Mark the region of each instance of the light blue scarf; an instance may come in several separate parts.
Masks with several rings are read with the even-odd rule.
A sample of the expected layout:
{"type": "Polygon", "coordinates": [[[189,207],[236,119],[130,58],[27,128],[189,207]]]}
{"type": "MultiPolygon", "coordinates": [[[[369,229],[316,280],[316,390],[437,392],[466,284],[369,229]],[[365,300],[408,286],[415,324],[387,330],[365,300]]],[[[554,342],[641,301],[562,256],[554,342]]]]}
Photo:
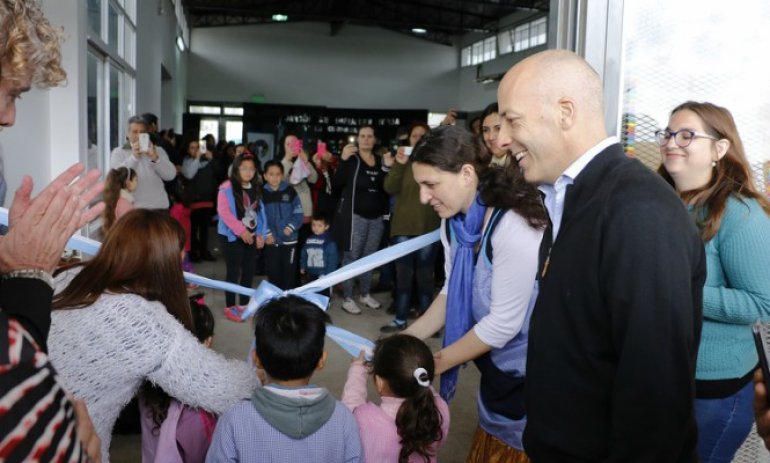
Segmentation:
{"type": "MultiPolygon", "coordinates": [[[[481,239],[481,233],[484,217],[487,209],[477,193],[471,206],[466,214],[459,213],[451,218],[450,226],[457,245],[453,259],[449,280],[446,313],[445,334],[443,342],[443,347],[453,344],[467,333],[473,325],[472,312],[472,299],[475,262],[475,247],[481,239]]],[[[454,396],[456,389],[459,367],[454,367],[441,374],[440,393],[441,397],[448,401],[454,396]]]]}

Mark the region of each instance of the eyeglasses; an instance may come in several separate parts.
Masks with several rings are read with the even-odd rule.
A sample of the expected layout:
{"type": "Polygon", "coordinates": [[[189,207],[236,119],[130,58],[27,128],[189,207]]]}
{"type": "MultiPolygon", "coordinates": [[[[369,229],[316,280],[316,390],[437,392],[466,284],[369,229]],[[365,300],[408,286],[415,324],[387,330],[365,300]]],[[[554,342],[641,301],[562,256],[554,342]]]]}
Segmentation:
{"type": "Polygon", "coordinates": [[[674,132],[667,130],[659,130],[655,132],[655,137],[657,142],[661,147],[665,146],[673,136],[675,144],[681,148],[688,147],[694,138],[705,138],[713,140],[717,140],[719,139],[708,134],[695,131],[688,129],[681,129],[674,132]]]}

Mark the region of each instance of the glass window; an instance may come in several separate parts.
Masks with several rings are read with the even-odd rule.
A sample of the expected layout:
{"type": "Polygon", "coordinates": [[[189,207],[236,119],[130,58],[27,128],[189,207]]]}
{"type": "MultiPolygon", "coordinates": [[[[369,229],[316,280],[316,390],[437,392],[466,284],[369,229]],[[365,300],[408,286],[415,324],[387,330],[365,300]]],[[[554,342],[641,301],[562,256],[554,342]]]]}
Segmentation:
{"type": "Polygon", "coordinates": [[[525,24],[519,26],[515,28],[514,33],[514,51],[517,52],[525,50],[529,48],[529,32],[530,24],[525,24]]]}
{"type": "Polygon", "coordinates": [[[109,146],[113,148],[122,144],[119,134],[120,132],[120,106],[121,72],[114,64],[110,64],[109,69],[109,95],[108,99],[109,109],[109,133],[110,135],[109,146]]]}
{"type": "Polygon", "coordinates": [[[498,34],[497,39],[498,47],[498,51],[500,55],[501,55],[513,52],[513,47],[511,37],[511,30],[507,30],[498,34]]]}
{"type": "Polygon", "coordinates": [[[87,118],[88,154],[86,161],[86,168],[91,169],[96,168],[104,171],[104,167],[100,153],[102,152],[101,137],[99,131],[100,112],[99,103],[100,99],[99,96],[100,78],[99,74],[100,68],[100,63],[98,57],[89,52],[87,56],[87,100],[86,104],[87,118]]]}
{"type": "Polygon", "coordinates": [[[770,101],[770,88],[767,84],[767,60],[758,59],[756,45],[766,41],[765,25],[770,21],[770,4],[764,0],[747,0],[741,3],[741,8],[724,8],[724,4],[714,0],[703,0],[694,8],[686,2],[674,2],[663,0],[650,0],[643,2],[625,2],[623,14],[623,84],[621,135],[628,154],[635,156],[650,167],[656,167],[660,162],[659,149],[654,140],[654,131],[667,126],[670,110],[688,100],[710,102],[727,108],[732,113],[757,185],[765,191],[763,164],[770,160],[770,153],[767,149],[770,138],[770,112],[766,102],[770,101]]]}
{"type": "Polygon", "coordinates": [[[102,28],[101,26],[102,22],[102,0],[88,0],[86,8],[87,8],[87,20],[89,29],[97,36],[101,36],[102,28]]]}
{"type": "Polygon", "coordinates": [[[122,51],[122,56],[125,61],[131,66],[135,66],[135,53],[134,48],[136,40],[135,39],[135,32],[133,28],[127,20],[124,27],[124,37],[122,51]]]}
{"type": "Polygon", "coordinates": [[[225,122],[225,138],[228,142],[231,141],[237,144],[241,143],[243,138],[243,121],[237,121],[229,120],[225,122]]]}
{"type": "Polygon", "coordinates": [[[483,62],[483,41],[480,41],[473,44],[472,52],[472,56],[471,65],[475,65],[483,62]]]}
{"type": "Polygon", "coordinates": [[[545,44],[547,40],[547,19],[545,16],[534,21],[530,25],[530,47],[545,44]]]}
{"type": "Polygon", "coordinates": [[[464,47],[461,51],[461,66],[463,67],[470,66],[471,64],[471,46],[466,46],[468,47],[464,47]]]}
{"type": "Polygon", "coordinates": [[[193,105],[189,105],[189,112],[192,114],[198,114],[217,115],[221,114],[221,108],[217,106],[193,105]]]}
{"type": "Polygon", "coordinates": [[[205,135],[210,134],[214,135],[215,138],[219,138],[219,119],[201,119],[200,122],[199,135],[199,139],[202,139],[205,135]]]}
{"type": "Polygon", "coordinates": [[[484,40],[484,52],[483,61],[488,61],[492,60],[496,58],[496,36],[492,36],[484,40]]]}
{"type": "Polygon", "coordinates": [[[107,44],[113,51],[117,52],[119,49],[119,22],[120,16],[118,12],[112,4],[109,4],[108,11],[108,29],[107,44]]]}
{"type": "Polygon", "coordinates": [[[243,116],[245,110],[241,107],[224,107],[224,115],[235,116],[243,116]]]}

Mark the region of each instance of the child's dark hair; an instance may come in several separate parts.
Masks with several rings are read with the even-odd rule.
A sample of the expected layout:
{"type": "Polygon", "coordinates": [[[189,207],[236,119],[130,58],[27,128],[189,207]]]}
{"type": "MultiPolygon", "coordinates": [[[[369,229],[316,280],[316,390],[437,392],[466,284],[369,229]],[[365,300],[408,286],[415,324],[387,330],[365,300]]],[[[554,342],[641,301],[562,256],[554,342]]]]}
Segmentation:
{"type": "Polygon", "coordinates": [[[432,353],[424,342],[411,335],[397,334],[380,340],[376,343],[371,364],[371,372],[386,381],[393,394],[405,399],[397,412],[396,423],[398,433],[401,438],[401,450],[399,456],[399,463],[407,463],[411,454],[416,453],[424,458],[426,462],[433,456],[431,446],[443,438],[441,414],[436,406],[432,389],[418,383],[415,373],[420,367],[426,371],[420,375],[419,381],[431,382],[434,377],[435,366],[432,353]]]}
{"type": "Polygon", "coordinates": [[[127,167],[120,167],[115,169],[111,169],[108,174],[104,183],[103,198],[105,205],[102,217],[102,227],[104,234],[108,231],[114,223],[116,219],[115,215],[115,211],[120,194],[121,189],[125,188],[127,182],[136,178],[137,174],[135,170],[127,167]]]}
{"type": "Polygon", "coordinates": [[[258,162],[252,154],[248,153],[244,153],[235,157],[232,163],[230,178],[231,186],[235,201],[237,217],[244,217],[243,192],[243,188],[239,169],[242,162],[252,162],[256,170],[254,175],[250,182],[251,187],[256,194],[255,202],[259,204],[262,194],[258,178],[258,162]]]}
{"type": "Polygon", "coordinates": [[[317,212],[314,212],[312,217],[312,221],[317,221],[322,222],[327,225],[331,225],[328,216],[324,213],[319,211],[315,211],[317,212]]]}
{"type": "Polygon", "coordinates": [[[212,313],[210,309],[205,303],[203,299],[203,294],[197,294],[190,297],[190,303],[193,322],[195,330],[195,334],[198,340],[203,343],[207,339],[214,335],[215,321],[212,313]]]}
{"type": "Polygon", "coordinates": [[[273,166],[278,167],[282,174],[286,173],[284,171],[284,167],[281,161],[273,159],[266,162],[264,166],[264,173],[267,173],[268,169],[273,166]]]}
{"type": "MultiPolygon", "coordinates": [[[[150,417],[154,423],[151,431],[154,436],[158,436],[163,422],[166,418],[171,398],[162,388],[149,382],[145,382],[140,391],[143,399],[149,410],[150,417]]],[[[196,294],[189,297],[190,306],[195,330],[194,334],[198,340],[202,343],[214,334],[214,318],[210,309],[203,300],[203,294],[196,294]]]]}
{"type": "Polygon", "coordinates": [[[282,381],[303,379],[311,376],[323,354],[326,324],[330,322],[328,314],[313,304],[300,297],[290,295],[271,300],[259,309],[255,318],[256,353],[265,371],[271,378],[282,381]]]}

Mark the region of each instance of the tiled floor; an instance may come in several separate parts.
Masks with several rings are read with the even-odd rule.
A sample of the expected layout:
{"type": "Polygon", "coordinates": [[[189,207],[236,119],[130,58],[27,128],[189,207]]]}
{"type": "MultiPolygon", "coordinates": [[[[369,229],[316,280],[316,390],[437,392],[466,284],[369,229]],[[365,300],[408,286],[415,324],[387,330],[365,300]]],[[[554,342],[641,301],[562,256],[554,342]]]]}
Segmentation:
{"type": "MultiPolygon", "coordinates": [[[[450,431],[446,444],[439,452],[439,462],[461,462],[465,460],[477,422],[476,402],[475,398],[479,376],[475,366],[471,365],[461,371],[457,393],[450,405],[451,418],[450,431]]],[[[245,359],[251,339],[250,323],[236,324],[224,318],[222,311],[224,304],[224,294],[220,292],[205,290],[207,304],[211,307],[216,319],[215,335],[213,348],[228,357],[245,359]]],[[[330,313],[333,323],[373,340],[380,336],[379,327],[387,323],[393,317],[380,310],[365,309],[361,315],[351,315],[341,310],[340,306],[341,300],[335,296],[330,313]]],[[[314,382],[327,387],[339,398],[341,394],[351,357],[335,344],[327,339],[329,358],[325,369],[314,376],[314,382]]],[[[141,460],[139,436],[113,436],[110,459],[113,463],[136,462],[141,460]]],[[[221,259],[217,262],[196,264],[196,271],[202,275],[216,279],[224,279],[224,263],[221,259]]],[[[379,293],[374,295],[387,307],[390,303],[390,294],[379,293]]],[[[440,348],[440,339],[428,339],[428,343],[435,352],[440,348]]],[[[377,401],[378,397],[370,386],[370,400],[377,401]]]]}

